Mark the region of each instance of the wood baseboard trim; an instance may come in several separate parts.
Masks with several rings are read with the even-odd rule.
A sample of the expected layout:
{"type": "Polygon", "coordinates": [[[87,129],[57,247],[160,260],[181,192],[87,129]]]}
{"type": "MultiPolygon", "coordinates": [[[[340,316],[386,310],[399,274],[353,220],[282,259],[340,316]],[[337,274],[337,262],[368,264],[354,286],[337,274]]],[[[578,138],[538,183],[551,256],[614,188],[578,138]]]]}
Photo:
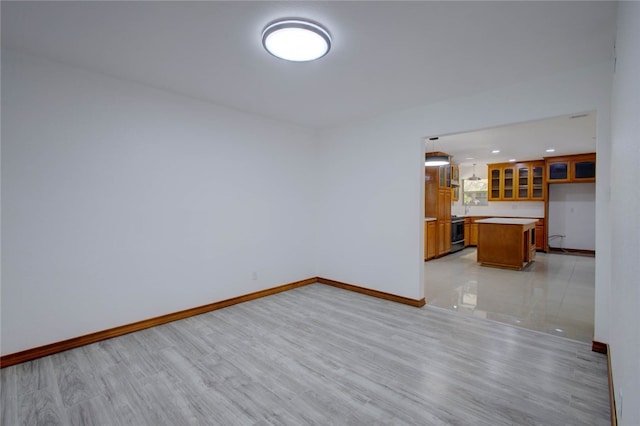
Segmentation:
{"type": "Polygon", "coordinates": [[[592,343],[592,351],[604,354],[608,354],[608,344],[593,340],[592,343]]]}
{"type": "Polygon", "coordinates": [[[388,293],[366,288],[333,280],[321,277],[317,277],[317,282],[328,285],[351,291],[387,300],[412,306],[417,307],[422,307],[426,304],[425,298],[419,299],[413,299],[388,293]]]}
{"type": "Polygon", "coordinates": [[[609,348],[609,344],[593,340],[592,343],[592,351],[600,353],[605,354],[607,358],[608,382],[608,387],[610,404],[611,424],[613,426],[617,426],[617,416],[615,398],[611,365],[611,356],[609,348]]]}
{"type": "Polygon", "coordinates": [[[595,250],[576,249],[564,248],[553,247],[549,246],[549,252],[552,253],[562,253],[587,256],[594,257],[595,257],[596,253],[595,250]]]}
{"type": "Polygon", "coordinates": [[[605,348],[607,357],[608,377],[609,396],[610,402],[611,424],[613,426],[617,426],[617,412],[616,407],[614,387],[612,374],[611,363],[611,356],[608,344],[605,344],[605,348]]]}
{"type": "Polygon", "coordinates": [[[383,299],[416,307],[421,307],[425,305],[425,299],[416,300],[383,292],[320,277],[315,277],[267,289],[209,304],[172,313],[100,331],[18,352],[0,357],[0,369],[50,355],[134,332],[201,314],[286,291],[314,283],[321,283],[383,299]]]}
{"type": "Polygon", "coordinates": [[[112,338],[197,315],[224,308],[232,305],[257,299],[318,282],[318,278],[315,277],[267,289],[209,304],[172,313],[100,331],[77,337],[6,355],[0,357],[0,369],[64,351],[112,338]]]}

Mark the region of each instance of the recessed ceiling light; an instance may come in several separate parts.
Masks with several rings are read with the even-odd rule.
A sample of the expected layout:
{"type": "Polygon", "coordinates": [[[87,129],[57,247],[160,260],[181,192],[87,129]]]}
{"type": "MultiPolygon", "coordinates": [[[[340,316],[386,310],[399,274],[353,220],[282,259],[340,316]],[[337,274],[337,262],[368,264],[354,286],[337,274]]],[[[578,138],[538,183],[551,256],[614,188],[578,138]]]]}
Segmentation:
{"type": "Polygon", "coordinates": [[[499,153],[500,153],[500,150],[497,149],[495,150],[490,151],[494,154],[499,153]]]}
{"type": "Polygon", "coordinates": [[[518,160],[514,159],[510,159],[507,161],[511,162],[515,162],[518,160]]]}
{"type": "Polygon", "coordinates": [[[472,160],[475,158],[473,157],[466,157],[465,160],[472,160]]]}
{"type": "Polygon", "coordinates": [[[270,24],[262,31],[262,42],[265,49],[271,54],[279,58],[290,61],[299,62],[311,61],[325,56],[329,51],[331,47],[331,37],[327,30],[315,23],[301,19],[281,19],[270,24]]]}
{"type": "Polygon", "coordinates": [[[555,152],[555,149],[551,148],[550,149],[546,149],[546,152],[549,153],[555,152]]]}

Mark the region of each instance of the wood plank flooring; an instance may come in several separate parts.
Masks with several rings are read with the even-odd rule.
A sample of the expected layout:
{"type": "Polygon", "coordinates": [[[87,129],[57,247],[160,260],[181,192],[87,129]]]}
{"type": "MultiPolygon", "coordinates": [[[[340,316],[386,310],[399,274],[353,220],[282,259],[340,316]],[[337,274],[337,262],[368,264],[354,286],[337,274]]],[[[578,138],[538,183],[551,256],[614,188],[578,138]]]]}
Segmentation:
{"type": "Polygon", "coordinates": [[[415,308],[319,284],[304,287],[28,362],[1,370],[1,425],[303,425],[307,424],[394,425],[609,425],[606,356],[590,351],[590,345],[490,321],[462,316],[434,307],[415,308]]]}

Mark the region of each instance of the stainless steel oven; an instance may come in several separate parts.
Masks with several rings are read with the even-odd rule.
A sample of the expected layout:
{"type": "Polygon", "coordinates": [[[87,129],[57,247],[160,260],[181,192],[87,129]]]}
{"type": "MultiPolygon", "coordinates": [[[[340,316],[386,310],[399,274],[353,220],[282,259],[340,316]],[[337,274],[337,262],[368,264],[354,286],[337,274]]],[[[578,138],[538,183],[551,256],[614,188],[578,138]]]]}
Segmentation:
{"type": "Polygon", "coordinates": [[[462,217],[452,216],[451,221],[451,253],[456,252],[462,250],[464,247],[464,232],[465,218],[462,217]]]}

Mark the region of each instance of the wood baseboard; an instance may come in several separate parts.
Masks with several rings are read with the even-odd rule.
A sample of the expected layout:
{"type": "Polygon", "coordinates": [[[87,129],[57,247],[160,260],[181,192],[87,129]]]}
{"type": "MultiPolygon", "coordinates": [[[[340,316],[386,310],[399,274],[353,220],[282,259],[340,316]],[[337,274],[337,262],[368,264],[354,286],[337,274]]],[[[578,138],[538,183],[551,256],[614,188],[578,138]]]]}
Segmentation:
{"type": "Polygon", "coordinates": [[[320,283],[384,299],[417,307],[425,306],[425,298],[417,300],[378,291],[319,277],[315,277],[267,289],[209,304],[132,323],[45,345],[0,357],[0,369],[64,351],[160,325],[220,309],[230,306],[286,291],[314,283],[320,283]]]}
{"type": "Polygon", "coordinates": [[[604,354],[608,354],[608,344],[593,340],[592,343],[592,351],[604,354]]]}
{"type": "Polygon", "coordinates": [[[607,356],[608,384],[609,398],[610,402],[611,424],[613,426],[617,426],[617,416],[615,398],[611,365],[611,356],[609,348],[609,344],[593,340],[592,343],[592,351],[604,354],[607,356]]]}
{"type": "Polygon", "coordinates": [[[358,286],[337,281],[321,277],[317,277],[317,281],[320,283],[336,287],[351,291],[360,293],[379,298],[416,307],[420,307],[424,306],[426,302],[424,298],[418,300],[392,294],[358,286]]]}
{"type": "Polygon", "coordinates": [[[611,356],[608,343],[606,344],[606,348],[605,348],[607,356],[608,378],[609,396],[610,402],[611,424],[613,426],[617,426],[617,412],[616,407],[614,387],[612,374],[611,363],[611,356]]]}
{"type": "Polygon", "coordinates": [[[2,368],[54,354],[60,352],[112,338],[197,315],[209,312],[233,305],[286,291],[317,282],[317,277],[307,279],[271,288],[189,309],[160,316],[100,331],[77,337],[6,355],[0,357],[0,367],[2,368]]]}
{"type": "Polygon", "coordinates": [[[565,254],[580,255],[592,257],[595,257],[596,253],[594,250],[577,249],[563,248],[553,247],[549,246],[549,253],[553,253],[556,254],[561,253],[565,254]]]}

